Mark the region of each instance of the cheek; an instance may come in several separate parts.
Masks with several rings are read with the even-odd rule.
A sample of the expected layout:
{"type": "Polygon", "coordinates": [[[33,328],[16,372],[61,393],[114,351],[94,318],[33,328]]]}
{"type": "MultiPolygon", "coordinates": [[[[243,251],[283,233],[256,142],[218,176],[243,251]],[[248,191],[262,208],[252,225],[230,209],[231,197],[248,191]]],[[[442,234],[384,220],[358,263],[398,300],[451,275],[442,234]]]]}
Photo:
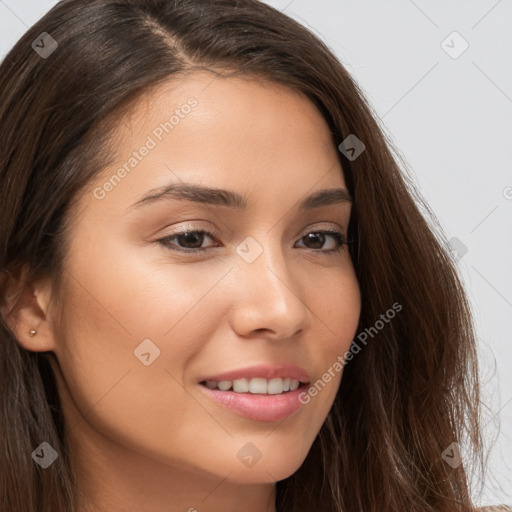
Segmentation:
{"type": "Polygon", "coordinates": [[[316,381],[312,382],[303,398],[303,402],[323,409],[325,416],[333,403],[341,381],[345,360],[345,354],[349,349],[356,335],[361,311],[361,299],[360,290],[354,271],[345,272],[336,279],[326,280],[323,291],[317,287],[315,292],[310,297],[310,306],[317,321],[317,330],[318,335],[314,340],[314,349],[310,354],[310,359],[316,361],[315,366],[318,372],[316,381]],[[334,281],[337,286],[332,286],[334,281]]]}
{"type": "Polygon", "coordinates": [[[309,286],[310,291],[307,295],[309,301],[308,305],[311,309],[317,326],[317,331],[325,334],[321,337],[320,344],[323,353],[331,358],[345,352],[348,348],[356,333],[361,311],[361,297],[359,285],[351,264],[348,268],[341,269],[339,275],[327,275],[315,280],[316,286],[309,286]]]}
{"type": "Polygon", "coordinates": [[[209,316],[215,312],[219,314],[218,301],[217,308],[206,307],[213,302],[208,295],[229,268],[225,265],[211,266],[170,263],[164,249],[148,246],[136,248],[128,244],[111,241],[100,242],[103,237],[98,237],[94,243],[77,245],[69,259],[72,263],[69,272],[74,290],[73,295],[77,313],[86,325],[81,327],[101,338],[121,341],[118,348],[114,342],[110,344],[109,350],[134,348],[146,338],[165,344],[171,338],[176,349],[177,334],[187,334],[186,324],[203,320],[205,312],[209,316]]]}
{"type": "MultiPolygon", "coordinates": [[[[183,332],[194,332],[190,321],[183,321],[166,337],[151,335],[151,324],[145,312],[147,305],[142,295],[138,299],[139,309],[131,302],[125,302],[127,325],[131,321],[128,329],[120,323],[122,309],[117,309],[117,319],[108,312],[109,303],[94,287],[94,283],[89,282],[91,294],[78,287],[69,295],[70,299],[65,311],[67,322],[61,338],[63,342],[57,355],[68,393],[63,402],[71,428],[77,427],[77,432],[90,427],[103,436],[158,459],[173,458],[186,462],[190,456],[182,439],[200,438],[204,433],[205,412],[182,386],[184,369],[194,350],[188,344],[183,332]],[[135,325],[134,315],[140,317],[140,326],[135,325]],[[143,350],[137,350],[142,340],[146,340],[143,350]]],[[[167,313],[161,326],[169,328],[173,325],[171,316],[167,313]]],[[[182,316],[178,308],[175,322],[182,316]]]]}
{"type": "Polygon", "coordinates": [[[226,272],[225,267],[193,272],[189,266],[150,262],[117,252],[115,261],[108,257],[108,249],[100,255],[84,250],[75,252],[81,256],[70,260],[75,264],[68,267],[63,329],[60,333],[57,354],[68,394],[64,398],[71,425],[85,425],[84,421],[103,434],[159,458],[165,454],[185,460],[190,457],[190,443],[183,443],[184,439],[192,440],[204,437],[205,424],[215,427],[206,410],[183,387],[190,362],[200,350],[205,340],[212,339],[219,326],[218,318],[226,313],[221,308],[223,286],[215,286],[226,272]]]}

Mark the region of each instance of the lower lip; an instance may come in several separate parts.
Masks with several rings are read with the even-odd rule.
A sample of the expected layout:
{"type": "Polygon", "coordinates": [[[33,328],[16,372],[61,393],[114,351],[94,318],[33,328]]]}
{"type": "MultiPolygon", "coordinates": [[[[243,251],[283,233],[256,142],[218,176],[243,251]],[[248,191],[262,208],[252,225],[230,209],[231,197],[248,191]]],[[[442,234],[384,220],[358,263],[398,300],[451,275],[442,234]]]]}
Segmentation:
{"type": "Polygon", "coordinates": [[[199,386],[208,397],[216,402],[240,415],[256,421],[262,421],[273,422],[283,420],[299,409],[303,405],[299,400],[299,396],[304,390],[306,385],[302,384],[295,390],[280,394],[270,395],[264,394],[239,393],[232,391],[223,391],[210,389],[205,386],[200,384],[199,386]]]}

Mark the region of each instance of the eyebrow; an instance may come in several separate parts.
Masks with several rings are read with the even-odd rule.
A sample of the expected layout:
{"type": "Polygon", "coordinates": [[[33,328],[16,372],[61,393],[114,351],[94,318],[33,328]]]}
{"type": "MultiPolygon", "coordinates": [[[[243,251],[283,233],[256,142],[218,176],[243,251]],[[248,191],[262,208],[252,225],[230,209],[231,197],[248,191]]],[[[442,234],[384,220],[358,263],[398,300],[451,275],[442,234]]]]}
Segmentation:
{"type": "MultiPolygon", "coordinates": [[[[246,209],[248,202],[246,196],[240,194],[236,192],[223,189],[209,187],[187,183],[181,183],[177,184],[171,184],[167,186],[149,191],[144,197],[129,207],[128,210],[137,209],[164,200],[172,199],[189,201],[216,206],[224,207],[239,211],[246,209]]],[[[330,188],[317,191],[300,201],[298,208],[301,212],[330,205],[348,203],[353,201],[351,196],[347,189],[343,188],[330,188]]]]}

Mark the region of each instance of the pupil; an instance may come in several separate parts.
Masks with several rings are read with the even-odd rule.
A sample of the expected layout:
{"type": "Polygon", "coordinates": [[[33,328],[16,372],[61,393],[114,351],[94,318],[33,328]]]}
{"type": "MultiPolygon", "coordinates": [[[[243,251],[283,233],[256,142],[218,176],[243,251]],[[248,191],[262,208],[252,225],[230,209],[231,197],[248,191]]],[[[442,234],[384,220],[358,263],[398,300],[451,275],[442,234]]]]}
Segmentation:
{"type": "Polygon", "coordinates": [[[186,233],[179,235],[180,237],[180,241],[185,240],[185,245],[187,245],[187,241],[191,239],[192,240],[191,242],[193,246],[193,248],[200,248],[202,244],[202,237],[203,235],[199,233],[186,233]],[[194,237],[196,240],[196,242],[194,245],[194,237]],[[198,240],[199,243],[197,243],[198,240]]]}
{"type": "Polygon", "coordinates": [[[314,239],[316,238],[320,240],[320,242],[316,248],[322,248],[325,242],[325,235],[322,233],[311,233],[307,235],[306,236],[307,240],[311,241],[312,239],[314,244],[314,239]]]}

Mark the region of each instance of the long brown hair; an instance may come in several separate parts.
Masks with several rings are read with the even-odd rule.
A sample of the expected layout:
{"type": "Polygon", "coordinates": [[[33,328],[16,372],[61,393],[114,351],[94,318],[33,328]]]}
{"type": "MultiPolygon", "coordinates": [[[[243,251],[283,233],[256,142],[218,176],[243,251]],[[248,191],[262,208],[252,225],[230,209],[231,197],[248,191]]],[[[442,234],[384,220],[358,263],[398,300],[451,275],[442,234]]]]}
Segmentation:
{"type": "MultiPolygon", "coordinates": [[[[326,45],[306,28],[269,5],[252,0],[63,0],[25,33],[0,64],[0,237],[1,301],[7,305],[8,278],[30,280],[51,276],[57,301],[69,233],[67,227],[77,197],[109,161],[108,143],[120,120],[144,91],[173,78],[201,68],[277,82],[307,95],[327,121],[336,147],[352,133],[366,146],[356,159],[338,152],[347,186],[354,200],[348,238],[354,241],[350,249],[363,297],[359,331],[373,334],[346,365],[335,402],[302,466],[287,479],[277,482],[276,508],[281,512],[471,511],[469,486],[470,462],[479,463],[482,450],[479,423],[479,392],[474,329],[467,299],[439,223],[397,161],[373,111],[360,89],[326,45]],[[459,446],[465,446],[472,457],[461,465],[448,464],[444,452],[459,446]],[[402,308],[377,334],[370,329],[395,302],[402,308]],[[40,38],[48,53],[44,56],[32,46],[40,38]]],[[[0,331],[0,510],[76,512],[76,484],[68,458],[58,391],[46,354],[24,350],[8,327],[3,314],[0,331]],[[49,469],[43,471],[31,458],[32,451],[45,440],[61,455],[49,469]]]]}

